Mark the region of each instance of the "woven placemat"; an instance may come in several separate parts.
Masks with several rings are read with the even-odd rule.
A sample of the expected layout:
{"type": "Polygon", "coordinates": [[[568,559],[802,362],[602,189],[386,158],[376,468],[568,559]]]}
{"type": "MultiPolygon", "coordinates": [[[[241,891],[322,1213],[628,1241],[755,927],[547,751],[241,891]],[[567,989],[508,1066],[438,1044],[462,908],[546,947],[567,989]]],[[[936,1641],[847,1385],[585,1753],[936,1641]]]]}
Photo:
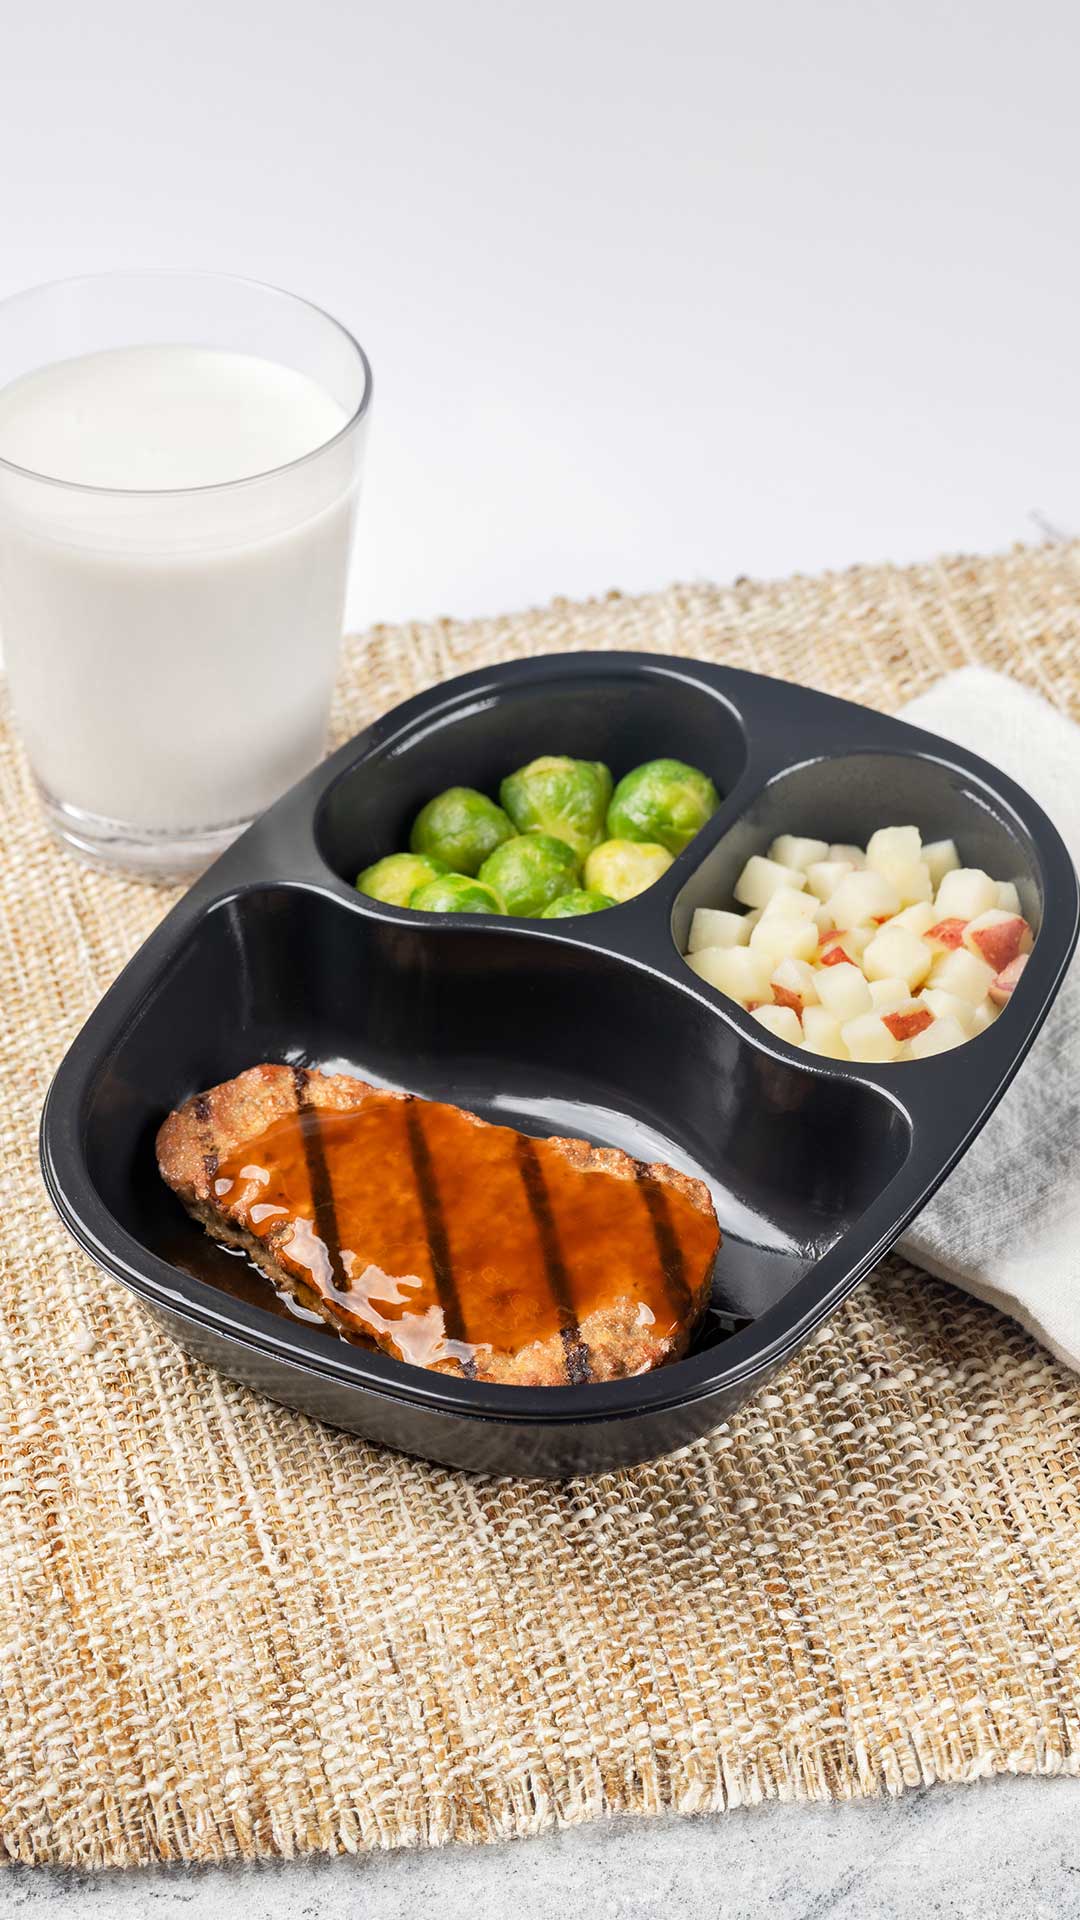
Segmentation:
{"type": "MultiPolygon", "coordinates": [[[[1080,1404],[1076,1381],[994,1311],[895,1263],[868,1282],[773,1385],[709,1440],[659,1464],[563,1487],[468,1477],[389,1454],[276,1407],[185,1358],[71,1244],[51,1214],[37,1175],[36,1123],[52,1067],[102,991],[170,902],[168,896],[79,869],[46,840],[8,728],[0,738],[2,1010],[6,1059],[0,1145],[0,1837],[12,1858],[92,1865],[492,1839],[609,1813],[715,1809],[762,1799],[850,1796],[1000,1772],[1080,1769],[1080,1404]]],[[[493,660],[581,647],[655,648],[726,660],[893,708],[951,667],[974,659],[1006,670],[1074,712],[1080,707],[1080,556],[1058,547],[991,559],[623,598],[480,622],[381,630],[348,645],[336,722],[339,736],[436,679],[493,660]]]]}

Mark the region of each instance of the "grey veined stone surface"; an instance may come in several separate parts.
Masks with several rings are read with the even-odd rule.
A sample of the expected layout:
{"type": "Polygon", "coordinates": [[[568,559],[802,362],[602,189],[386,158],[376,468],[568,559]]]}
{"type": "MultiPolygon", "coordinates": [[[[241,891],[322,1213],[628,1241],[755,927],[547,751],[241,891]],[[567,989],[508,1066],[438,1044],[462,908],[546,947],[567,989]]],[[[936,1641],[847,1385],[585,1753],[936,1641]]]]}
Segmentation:
{"type": "Polygon", "coordinates": [[[49,1869],[8,1868],[0,1878],[0,1914],[28,1913],[35,1920],[151,1920],[180,1913],[191,1920],[470,1920],[699,1920],[953,1920],[1067,1920],[1080,1915],[1080,1780],[1007,1778],[960,1788],[936,1788],[899,1799],[817,1807],[775,1805],[700,1819],[610,1822],[488,1848],[466,1848],[214,1869],[163,1868],[82,1876],[49,1869]]]}

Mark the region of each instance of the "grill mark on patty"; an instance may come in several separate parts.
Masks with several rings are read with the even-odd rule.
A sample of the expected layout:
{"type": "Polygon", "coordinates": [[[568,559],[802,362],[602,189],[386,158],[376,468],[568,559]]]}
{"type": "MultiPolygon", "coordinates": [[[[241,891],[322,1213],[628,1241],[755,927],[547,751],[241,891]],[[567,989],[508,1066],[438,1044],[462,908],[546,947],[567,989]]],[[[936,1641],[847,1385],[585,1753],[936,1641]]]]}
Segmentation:
{"type": "Polygon", "coordinates": [[[545,1180],[531,1140],[519,1135],[517,1151],[521,1178],[540,1242],[546,1277],[561,1320],[560,1330],[568,1384],[586,1384],[593,1378],[588,1346],[582,1338],[573,1300],[571,1283],[563,1257],[545,1180]]]}
{"type": "Polygon", "coordinates": [[[650,1216],[660,1267],[664,1277],[673,1314],[681,1321],[689,1312],[692,1305],[692,1293],[687,1281],[683,1253],[672,1224],[666,1192],[641,1162],[635,1162],[635,1183],[650,1216]]]}
{"type": "Polygon", "coordinates": [[[302,1132],[312,1202],[313,1226],[326,1249],[331,1287],[347,1286],[348,1279],[343,1266],[333,1184],[322,1143],[319,1107],[308,1101],[308,1069],[297,1066],[291,1068],[297,1108],[303,1117],[302,1132]]]}
{"type": "MultiPolygon", "coordinates": [[[[455,1280],[446,1224],[433,1156],[424,1132],[419,1102],[408,1094],[405,1107],[406,1130],[415,1183],[424,1219],[425,1232],[431,1257],[434,1287],[443,1311],[445,1338],[467,1344],[464,1320],[455,1280]]],[[[465,1378],[475,1378],[476,1362],[471,1355],[460,1361],[465,1378]]]]}

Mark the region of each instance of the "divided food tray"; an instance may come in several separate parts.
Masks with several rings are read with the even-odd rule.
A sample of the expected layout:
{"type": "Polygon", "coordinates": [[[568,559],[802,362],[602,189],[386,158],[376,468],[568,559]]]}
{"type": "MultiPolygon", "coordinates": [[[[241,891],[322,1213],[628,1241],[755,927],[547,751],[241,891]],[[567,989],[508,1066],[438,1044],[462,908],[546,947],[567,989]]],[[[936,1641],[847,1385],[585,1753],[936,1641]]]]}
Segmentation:
{"type": "Polygon", "coordinates": [[[183,898],[106,994],[61,1063],[42,1114],[42,1163],[49,1192],[69,1230],[101,1267],[127,1284],[184,1348],[282,1402],[396,1448],[471,1470],[555,1477],[602,1471],[676,1449],[715,1427],[766,1381],[880,1259],[971,1142],[1018,1068],[1053,1000],[1077,938],[1078,894],[1072,863],[1051,821],[1019,787],[974,756],[876,712],[764,677],[660,654],[592,653],[548,657],[468,674],[405,703],[352,741],[275,805],[183,898]],[[710,1311],[688,1357],[653,1373],[609,1383],[537,1389],[492,1386],[415,1369],[284,1311],[266,1281],[201,1233],[157,1175],[153,1140],[163,1115],[186,1097],[265,1059],[331,1068],[456,1104],[533,1134],[574,1134],[696,1172],[711,1187],[724,1236],[710,1311]],[[954,836],[964,862],[1016,884],[1036,945],[1010,1003],[990,1030],[951,1053],[894,1066],[831,1062],[786,1045],[697,977],[680,957],[695,906],[728,904],[741,865],[784,830],[856,844],[890,822],[915,823],[926,840],[954,836]],[[719,810],[655,886],[628,903],[584,918],[543,921],[414,913],[356,895],[356,871],[405,843],[409,823],[426,798],[455,782],[494,791],[505,771],[550,751],[606,761],[617,774],[650,757],[672,754],[708,771],[722,796],[719,810]]]}

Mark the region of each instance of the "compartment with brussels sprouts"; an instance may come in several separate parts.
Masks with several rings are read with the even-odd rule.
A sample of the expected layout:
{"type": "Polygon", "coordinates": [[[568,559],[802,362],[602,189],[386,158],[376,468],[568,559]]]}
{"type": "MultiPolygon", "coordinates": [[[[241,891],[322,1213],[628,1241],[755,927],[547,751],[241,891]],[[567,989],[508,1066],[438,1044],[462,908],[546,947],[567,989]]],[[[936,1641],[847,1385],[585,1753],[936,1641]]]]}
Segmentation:
{"type": "Polygon", "coordinates": [[[409,852],[390,852],[364,869],[357,878],[357,891],[384,904],[437,913],[491,913],[529,919],[567,919],[607,910],[642,893],[661,876],[719,806],[719,796],[709,774],[675,758],[658,758],[628,770],[616,783],[604,762],[541,754],[502,778],[497,802],[478,788],[456,785],[432,797],[419,811],[409,833],[409,852]]]}

